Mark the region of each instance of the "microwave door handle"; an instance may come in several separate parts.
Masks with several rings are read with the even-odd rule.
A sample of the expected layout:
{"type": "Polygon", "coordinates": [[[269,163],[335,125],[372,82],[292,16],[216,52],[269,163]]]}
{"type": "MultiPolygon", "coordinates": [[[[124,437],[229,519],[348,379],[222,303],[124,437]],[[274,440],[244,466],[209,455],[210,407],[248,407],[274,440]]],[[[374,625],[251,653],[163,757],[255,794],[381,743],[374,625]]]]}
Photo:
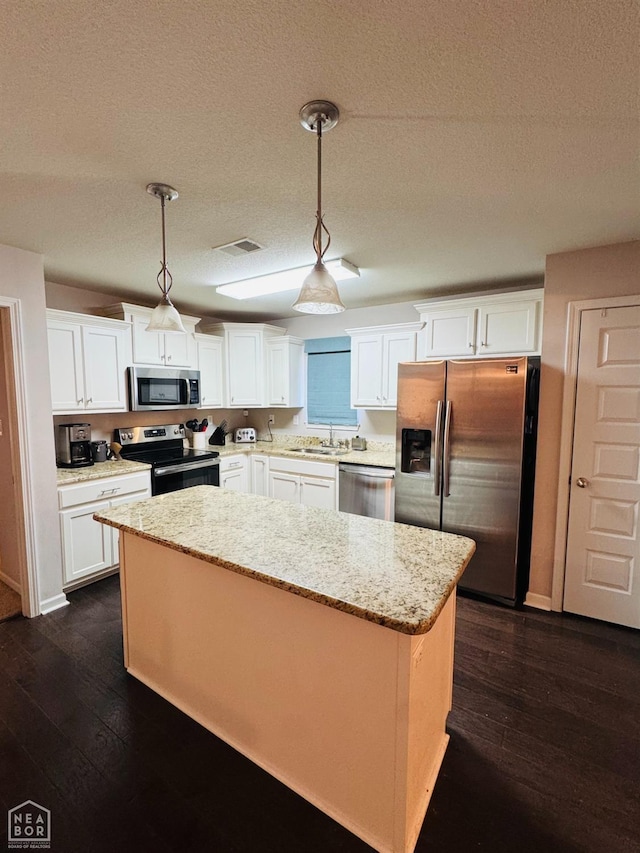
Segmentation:
{"type": "Polygon", "coordinates": [[[443,400],[438,400],[437,405],[434,448],[434,495],[439,497],[440,493],[441,465],[441,446],[442,424],[442,418],[443,400]]]}
{"type": "Polygon", "coordinates": [[[450,432],[452,416],[452,402],[447,400],[444,429],[443,467],[443,497],[450,497],[450,492],[449,488],[450,482],[450,432]]]}
{"type": "Polygon", "coordinates": [[[187,471],[218,466],[220,463],[219,459],[213,459],[199,462],[183,463],[173,465],[168,465],[156,468],[153,472],[154,476],[157,477],[169,475],[181,472],[182,471],[187,471]]]}

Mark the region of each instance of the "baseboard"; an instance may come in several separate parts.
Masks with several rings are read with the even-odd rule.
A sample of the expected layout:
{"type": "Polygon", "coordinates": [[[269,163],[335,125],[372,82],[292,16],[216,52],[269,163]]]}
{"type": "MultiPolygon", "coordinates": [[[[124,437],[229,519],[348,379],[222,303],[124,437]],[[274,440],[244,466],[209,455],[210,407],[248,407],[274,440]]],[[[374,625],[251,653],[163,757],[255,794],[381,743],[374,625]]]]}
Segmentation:
{"type": "Polygon", "coordinates": [[[549,596],[528,592],[525,598],[524,605],[547,611],[551,611],[551,597],[549,596]]]}
{"type": "Polygon", "coordinates": [[[21,588],[20,584],[10,577],[0,569],[0,581],[1,581],[8,586],[17,593],[21,596],[21,588]]]}
{"type": "Polygon", "coordinates": [[[43,615],[47,614],[68,605],[69,602],[64,593],[62,593],[40,602],[40,614],[43,615]]]}

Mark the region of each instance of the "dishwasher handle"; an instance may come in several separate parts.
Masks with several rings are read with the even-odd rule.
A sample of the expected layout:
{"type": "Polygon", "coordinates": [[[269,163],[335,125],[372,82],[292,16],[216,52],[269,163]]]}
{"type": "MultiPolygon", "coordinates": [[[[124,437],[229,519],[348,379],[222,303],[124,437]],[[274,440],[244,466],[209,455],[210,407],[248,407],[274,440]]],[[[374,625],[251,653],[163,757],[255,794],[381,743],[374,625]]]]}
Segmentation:
{"type": "Polygon", "coordinates": [[[340,464],[339,469],[340,472],[354,476],[372,479],[387,480],[393,480],[395,477],[395,471],[390,469],[380,469],[380,471],[370,468],[364,468],[358,465],[340,464]]]}

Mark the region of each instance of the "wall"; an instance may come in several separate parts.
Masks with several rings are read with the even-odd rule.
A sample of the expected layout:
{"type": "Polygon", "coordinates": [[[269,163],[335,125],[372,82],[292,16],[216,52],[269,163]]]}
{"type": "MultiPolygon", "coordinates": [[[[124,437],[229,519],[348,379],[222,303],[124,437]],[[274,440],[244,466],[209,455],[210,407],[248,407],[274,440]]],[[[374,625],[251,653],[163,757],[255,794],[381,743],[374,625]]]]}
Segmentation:
{"type": "MultiPolygon", "coordinates": [[[[0,482],[7,485],[13,482],[20,483],[19,472],[14,471],[14,458],[12,448],[12,441],[15,431],[12,427],[15,415],[15,403],[13,395],[13,363],[11,355],[11,336],[9,310],[0,308],[0,356],[2,360],[0,367],[0,482]]],[[[5,487],[0,492],[0,517],[3,521],[0,525],[0,578],[17,590],[21,588],[20,565],[21,554],[20,539],[21,535],[19,525],[23,523],[19,512],[14,489],[5,487]]]]}
{"type": "Polygon", "coordinates": [[[530,593],[551,597],[554,545],[556,522],[559,451],[560,444],[565,352],[567,328],[567,307],[570,302],[599,298],[640,294],[640,240],[626,243],[551,255],[547,257],[545,282],[544,323],[541,368],[541,387],[538,450],[530,586],[530,593]]]}
{"type": "Polygon", "coordinates": [[[50,386],[48,360],[45,295],[42,256],[7,246],[0,246],[0,295],[19,300],[21,308],[25,380],[25,400],[27,421],[31,429],[30,435],[20,437],[20,441],[27,441],[28,466],[31,473],[35,561],[40,588],[39,592],[40,602],[62,595],[62,574],[57,502],[55,455],[52,431],[44,428],[51,420],[50,386]]]}

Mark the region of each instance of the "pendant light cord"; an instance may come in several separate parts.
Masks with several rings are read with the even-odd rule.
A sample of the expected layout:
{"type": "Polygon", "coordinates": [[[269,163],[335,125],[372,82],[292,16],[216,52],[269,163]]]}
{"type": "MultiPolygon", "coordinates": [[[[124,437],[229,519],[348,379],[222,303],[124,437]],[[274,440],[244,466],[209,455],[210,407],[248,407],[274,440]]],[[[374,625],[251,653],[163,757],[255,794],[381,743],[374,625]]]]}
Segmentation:
{"type": "Polygon", "coordinates": [[[166,197],[163,193],[160,197],[161,201],[162,238],[162,265],[157,277],[157,284],[166,298],[173,284],[172,276],[167,267],[166,260],[166,243],[165,220],[165,209],[166,197]],[[167,276],[170,282],[167,287],[167,276]],[[160,281],[162,275],[162,285],[160,281]]]}
{"type": "Polygon", "coordinates": [[[320,115],[317,120],[317,200],[316,227],[313,240],[313,246],[317,256],[317,263],[321,262],[330,244],[331,240],[330,234],[323,221],[322,208],[322,183],[321,179],[322,169],[322,131],[324,116],[320,115]],[[323,250],[322,245],[322,232],[324,231],[327,237],[327,242],[323,250]]]}

